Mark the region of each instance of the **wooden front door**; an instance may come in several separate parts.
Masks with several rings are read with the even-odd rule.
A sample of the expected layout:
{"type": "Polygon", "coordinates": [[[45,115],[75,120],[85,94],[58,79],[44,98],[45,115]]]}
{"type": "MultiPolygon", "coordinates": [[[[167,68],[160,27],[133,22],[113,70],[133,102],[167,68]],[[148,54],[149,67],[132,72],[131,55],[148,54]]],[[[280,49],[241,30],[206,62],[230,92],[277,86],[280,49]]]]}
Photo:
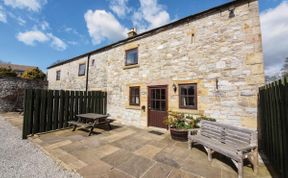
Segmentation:
{"type": "Polygon", "coordinates": [[[163,122],[165,118],[166,118],[168,113],[167,110],[168,107],[167,102],[168,104],[167,86],[150,86],[152,87],[148,87],[148,126],[151,126],[163,128],[167,128],[167,127],[163,122]]]}

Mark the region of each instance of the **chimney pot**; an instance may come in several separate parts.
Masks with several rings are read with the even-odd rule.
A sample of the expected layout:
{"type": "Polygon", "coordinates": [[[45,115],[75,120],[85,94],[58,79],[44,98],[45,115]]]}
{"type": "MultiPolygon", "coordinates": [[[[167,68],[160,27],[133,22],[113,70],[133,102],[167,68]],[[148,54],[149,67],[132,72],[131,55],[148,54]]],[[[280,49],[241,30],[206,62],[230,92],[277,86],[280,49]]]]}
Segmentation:
{"type": "Polygon", "coordinates": [[[128,38],[133,37],[137,35],[137,31],[136,28],[131,28],[129,32],[128,33],[128,38]]]}

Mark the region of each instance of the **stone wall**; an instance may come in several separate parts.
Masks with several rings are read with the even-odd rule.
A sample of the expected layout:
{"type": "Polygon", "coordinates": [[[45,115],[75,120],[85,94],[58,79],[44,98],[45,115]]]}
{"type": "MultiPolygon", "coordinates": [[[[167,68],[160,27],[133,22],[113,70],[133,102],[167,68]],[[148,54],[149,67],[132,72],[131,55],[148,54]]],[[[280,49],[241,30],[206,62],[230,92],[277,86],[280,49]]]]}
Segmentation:
{"type": "Polygon", "coordinates": [[[18,111],[23,109],[23,106],[25,89],[32,89],[30,88],[37,89],[47,89],[47,81],[35,80],[28,80],[20,78],[12,77],[2,77],[4,78],[0,78],[0,112],[5,112],[18,111]]]}
{"type": "MultiPolygon", "coordinates": [[[[244,1],[235,6],[235,17],[229,19],[229,14],[231,7],[212,12],[193,20],[147,37],[130,42],[99,53],[93,54],[90,59],[89,82],[89,90],[103,90],[108,92],[108,112],[115,118],[125,123],[141,127],[147,126],[147,110],[141,110],[141,106],[147,106],[147,87],[154,85],[167,85],[169,99],[168,110],[179,111],[216,118],[218,121],[240,126],[256,128],[257,124],[257,97],[258,87],[264,84],[264,75],[261,37],[258,6],[258,1],[244,1]],[[198,108],[195,110],[179,108],[179,101],[178,92],[173,92],[172,84],[182,84],[184,83],[196,83],[198,92],[198,108]],[[141,103],[139,107],[129,106],[129,86],[140,86],[141,94],[141,103]],[[138,46],[138,65],[125,67],[125,51],[138,46]],[[95,60],[95,66],[90,66],[93,59],[95,60]],[[216,79],[220,87],[216,90],[216,79]]],[[[87,61],[86,57],[48,70],[49,89],[85,89],[85,77],[78,77],[78,66],[80,62],[87,61]],[[63,72],[63,78],[59,81],[55,80],[55,75],[58,68],[63,72]]]]}

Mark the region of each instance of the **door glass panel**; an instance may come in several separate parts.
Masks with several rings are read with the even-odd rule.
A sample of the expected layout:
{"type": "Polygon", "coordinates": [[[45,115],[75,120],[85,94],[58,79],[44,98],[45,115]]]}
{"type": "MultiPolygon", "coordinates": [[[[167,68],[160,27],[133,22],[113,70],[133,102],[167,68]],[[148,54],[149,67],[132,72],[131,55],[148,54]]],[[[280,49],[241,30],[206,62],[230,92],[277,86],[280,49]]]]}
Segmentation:
{"type": "Polygon", "coordinates": [[[156,89],[151,89],[151,95],[152,95],[150,99],[150,106],[152,110],[159,111],[166,111],[166,89],[158,89],[154,88],[156,89]]]}
{"type": "Polygon", "coordinates": [[[160,89],[155,89],[156,94],[156,98],[154,99],[160,99],[160,89]]]}
{"type": "Polygon", "coordinates": [[[165,101],[161,101],[161,111],[165,111],[166,109],[166,102],[165,101]]]}
{"type": "Polygon", "coordinates": [[[154,89],[153,88],[151,94],[152,92],[152,99],[155,99],[156,97],[156,93],[154,89]]]}
{"type": "Polygon", "coordinates": [[[161,99],[165,99],[164,100],[166,99],[166,94],[165,89],[161,89],[161,99]]]}
{"type": "Polygon", "coordinates": [[[157,110],[160,110],[160,101],[155,101],[155,108],[153,109],[157,110]]]}
{"type": "Polygon", "coordinates": [[[153,101],[155,100],[151,101],[151,106],[152,104],[151,109],[154,110],[156,106],[156,105],[155,101],[153,101]]]}

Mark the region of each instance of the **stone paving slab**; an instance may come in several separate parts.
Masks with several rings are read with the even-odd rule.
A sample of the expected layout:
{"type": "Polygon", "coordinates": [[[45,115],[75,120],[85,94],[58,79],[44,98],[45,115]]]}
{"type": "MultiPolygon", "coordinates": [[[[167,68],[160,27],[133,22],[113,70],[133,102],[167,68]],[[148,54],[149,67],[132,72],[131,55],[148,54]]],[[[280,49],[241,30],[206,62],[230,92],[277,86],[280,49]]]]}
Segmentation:
{"type": "Polygon", "coordinates": [[[136,155],[143,156],[150,159],[153,159],[154,156],[161,151],[161,148],[153,146],[154,145],[147,144],[143,146],[134,152],[136,155]]]}
{"type": "MultiPolygon", "coordinates": [[[[89,137],[87,132],[79,130],[72,132],[72,129],[66,129],[43,134],[36,135],[30,138],[31,141],[41,147],[45,151],[49,153],[52,157],[61,161],[70,168],[75,170],[84,177],[118,178],[131,177],[160,178],[164,177],[173,178],[196,178],[200,177],[215,178],[230,178],[237,177],[237,173],[235,167],[229,159],[218,154],[214,154],[212,163],[207,160],[207,155],[202,146],[195,146],[191,151],[187,147],[187,143],[183,142],[178,142],[171,139],[168,131],[162,129],[163,135],[157,135],[149,132],[154,128],[141,129],[114,123],[113,130],[97,128],[98,133],[89,137]]],[[[249,164],[244,167],[244,176],[249,178],[256,177],[271,177],[265,165],[260,163],[258,175],[254,174],[252,169],[249,164]]],[[[19,119],[17,120],[15,115],[11,114],[8,119],[13,124],[20,126],[19,119]]]]}
{"type": "Polygon", "coordinates": [[[154,162],[153,161],[148,159],[134,154],[125,150],[122,149],[118,151],[101,159],[102,160],[107,163],[135,177],[139,177],[145,173],[151,166],[154,162]]]}
{"type": "Polygon", "coordinates": [[[164,178],[168,177],[173,168],[165,164],[159,163],[155,163],[153,167],[147,171],[143,177],[144,178],[164,178]]]}

